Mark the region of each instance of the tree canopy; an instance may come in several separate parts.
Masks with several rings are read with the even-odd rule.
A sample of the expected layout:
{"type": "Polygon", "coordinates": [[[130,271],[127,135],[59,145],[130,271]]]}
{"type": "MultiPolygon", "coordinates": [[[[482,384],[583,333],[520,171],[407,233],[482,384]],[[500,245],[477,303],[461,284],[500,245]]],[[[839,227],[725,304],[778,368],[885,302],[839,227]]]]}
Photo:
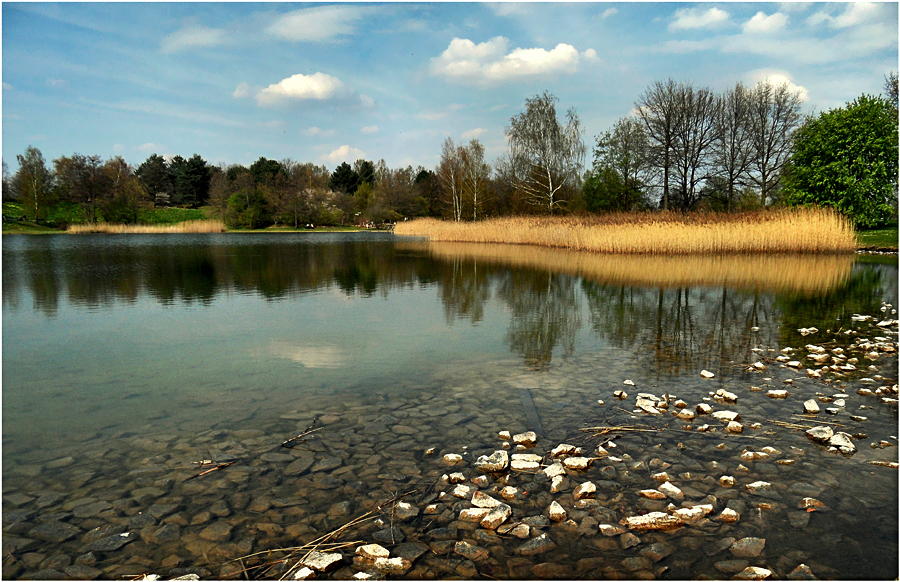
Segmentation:
{"type": "Polygon", "coordinates": [[[797,205],[816,205],[836,208],[851,219],[858,226],[871,227],[886,222],[896,210],[898,174],[898,112],[886,98],[863,95],[846,106],[822,113],[817,117],[807,119],[795,136],[793,152],[785,190],[788,202],[797,205]]]}

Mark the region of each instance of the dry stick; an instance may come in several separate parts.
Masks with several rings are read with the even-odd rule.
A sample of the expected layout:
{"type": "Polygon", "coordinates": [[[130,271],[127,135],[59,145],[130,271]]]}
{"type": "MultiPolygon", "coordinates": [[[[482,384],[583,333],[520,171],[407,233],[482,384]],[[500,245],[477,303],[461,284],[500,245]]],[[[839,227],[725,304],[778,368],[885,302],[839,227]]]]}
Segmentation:
{"type": "Polygon", "coordinates": [[[846,427],[846,425],[840,423],[827,421],[822,421],[801,417],[796,416],[798,415],[792,415],[792,417],[797,418],[802,418],[807,421],[816,423],[821,424],[833,425],[835,426],[846,427]]]}

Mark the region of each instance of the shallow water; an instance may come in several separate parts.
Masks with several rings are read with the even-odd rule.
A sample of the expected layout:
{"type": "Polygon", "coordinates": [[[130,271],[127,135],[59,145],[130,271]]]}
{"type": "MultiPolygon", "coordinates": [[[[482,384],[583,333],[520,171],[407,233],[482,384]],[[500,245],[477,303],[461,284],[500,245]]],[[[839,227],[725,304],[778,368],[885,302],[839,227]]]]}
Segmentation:
{"type": "MultiPolygon", "coordinates": [[[[766,567],[782,578],[803,562],[820,578],[895,578],[897,574],[897,470],[868,462],[897,460],[897,406],[858,392],[897,384],[896,326],[876,326],[897,304],[897,259],[873,263],[842,257],[646,261],[471,245],[434,245],[381,234],[165,235],[3,237],[3,520],[4,579],[48,575],[107,578],[148,573],[223,577],[241,569],[230,560],[265,550],[304,544],[408,490],[419,515],[406,521],[387,514],[350,532],[342,539],[367,541],[394,522],[408,541],[428,546],[403,575],[414,578],[490,575],[498,578],[731,577],[745,565],[766,567]],[[545,514],[552,499],[569,509],[569,520],[531,529],[549,536],[557,547],[542,554],[522,555],[523,539],[502,535],[457,518],[471,500],[454,498],[441,476],[457,471],[475,478],[474,460],[503,446],[497,432],[535,429],[522,403],[522,389],[530,391],[544,434],[532,450],[543,456],[564,441],[589,450],[616,433],[615,461],[597,459],[587,471],[571,471],[560,493],[551,493],[548,479],[527,473],[493,474],[481,489],[495,497],[502,482],[528,493],[512,502],[513,520],[545,514]],[[716,516],[728,505],[742,514],[734,525],[708,519],[670,532],[638,532],[639,544],[601,534],[596,527],[644,511],[665,510],[667,503],[642,499],[635,492],[659,485],[651,476],[665,466],[674,483],[704,503],[713,495],[716,516]],[[701,402],[740,413],[745,429],[741,435],[726,434],[721,423],[701,416],[692,421],[633,412],[638,392],[683,399],[691,410],[701,402]],[[849,434],[867,433],[852,457],[829,452],[781,422],[815,425],[812,421],[837,423],[849,434]],[[808,378],[807,344],[842,347],[857,369],[808,378]],[[839,413],[798,420],[803,400],[847,393],[839,413]],[[762,555],[736,558],[721,539],[766,538],[762,555]],[[573,488],[588,479],[600,484],[595,502],[576,505],[573,488]],[[455,550],[457,540],[488,549],[488,556],[462,556],[455,550]],[[119,548],[90,550],[90,542],[115,536],[127,541],[119,548]],[[767,497],[750,494],[743,486],[761,479],[774,485],[767,497]],[[312,426],[320,429],[294,449],[279,444],[312,426]],[[810,513],[796,508],[802,497],[818,498],[826,508],[810,513]],[[769,460],[744,461],[741,452],[777,448],[769,460]],[[737,404],[716,403],[709,395],[721,388],[737,394],[737,404]],[[583,427],[652,427],[597,436],[583,427]],[[203,460],[236,463],[199,478],[203,460]],[[776,360],[787,346],[804,365],[796,369],[776,360]],[[645,551],[658,541],[673,551],[662,559],[645,551]],[[851,351],[863,336],[885,347],[851,351]],[[765,391],[784,387],[791,393],[785,400],[768,398],[765,391]],[[442,461],[446,453],[462,453],[462,463],[451,467],[442,461]],[[734,475],[737,487],[720,487],[721,475],[734,475]],[[620,402],[612,393],[621,388],[630,394],[620,402]],[[748,371],[759,360],[766,370],[748,371]],[[876,318],[853,321],[854,313],[876,318]]],[[[352,547],[334,577],[348,577],[366,565],[352,566],[352,547]]]]}

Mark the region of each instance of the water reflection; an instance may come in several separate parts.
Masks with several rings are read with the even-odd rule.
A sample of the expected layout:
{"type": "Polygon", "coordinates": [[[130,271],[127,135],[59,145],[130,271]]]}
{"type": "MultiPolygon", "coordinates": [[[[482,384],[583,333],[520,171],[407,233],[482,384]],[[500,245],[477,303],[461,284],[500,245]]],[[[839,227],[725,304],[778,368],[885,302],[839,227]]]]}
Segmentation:
{"type": "MultiPolygon", "coordinates": [[[[586,317],[595,337],[645,358],[657,374],[676,374],[699,363],[725,366],[759,342],[796,344],[798,327],[827,326],[829,321],[875,310],[884,295],[885,271],[856,265],[852,255],[800,256],[724,256],[674,257],[599,255],[529,247],[399,240],[387,234],[359,236],[200,235],[108,237],[5,237],[3,244],[3,309],[21,311],[23,297],[30,296],[34,309],[48,317],[57,316],[61,303],[100,310],[149,298],[166,306],[178,304],[209,306],[220,296],[234,293],[254,295],[272,302],[333,289],[349,297],[387,296],[394,290],[435,287],[448,325],[466,319],[473,327],[482,324],[492,302],[509,313],[505,343],[530,369],[545,370],[556,356],[571,356],[586,317]]],[[[314,369],[341,367],[340,347],[322,347],[313,341],[309,346],[272,345],[272,354],[314,369]]]]}

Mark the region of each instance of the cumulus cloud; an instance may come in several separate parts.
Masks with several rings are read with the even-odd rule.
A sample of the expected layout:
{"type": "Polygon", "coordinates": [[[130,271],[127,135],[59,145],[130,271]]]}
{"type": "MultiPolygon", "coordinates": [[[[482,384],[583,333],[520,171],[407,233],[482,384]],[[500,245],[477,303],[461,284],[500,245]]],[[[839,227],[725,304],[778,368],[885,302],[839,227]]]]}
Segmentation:
{"type": "Polygon", "coordinates": [[[593,49],[588,49],[582,53],[581,52],[581,57],[590,62],[599,62],[600,58],[597,55],[596,51],[593,49]]]}
{"type": "Polygon", "coordinates": [[[360,130],[362,134],[371,135],[376,133],[380,130],[379,129],[377,125],[371,125],[373,126],[368,126],[364,127],[360,130]]]}
{"type": "Polygon", "coordinates": [[[238,85],[234,92],[232,94],[234,98],[247,98],[250,94],[250,87],[247,82],[243,82],[238,85]]]}
{"type": "Polygon", "coordinates": [[[163,53],[173,53],[194,48],[208,47],[212,47],[220,45],[226,42],[227,38],[224,30],[205,27],[191,27],[182,29],[172,33],[164,38],[161,43],[161,49],[163,53]]]}
{"type": "Polygon", "coordinates": [[[438,57],[431,59],[430,69],[433,75],[440,76],[448,80],[457,80],[465,82],[487,82],[504,81],[519,77],[538,76],[562,72],[571,73],[576,71],[579,60],[579,53],[573,46],[561,43],[549,51],[542,48],[523,49],[519,47],[508,52],[509,40],[499,36],[479,44],[467,39],[454,38],[446,50],[438,57]]]}
{"type": "Polygon", "coordinates": [[[678,9],[674,14],[674,20],[670,23],[668,27],[671,32],[678,30],[682,30],[697,29],[710,27],[726,21],[729,17],[729,13],[714,7],[704,11],[699,8],[678,9]]]}
{"type": "Polygon", "coordinates": [[[764,12],[759,11],[749,20],[742,25],[742,28],[745,33],[770,33],[778,30],[784,27],[788,21],[788,17],[780,12],[776,12],[768,16],[764,12]]]}
{"type": "Polygon", "coordinates": [[[2,89],[5,90],[13,90],[13,86],[11,84],[4,82],[2,84],[2,89]]]}
{"type": "Polygon", "coordinates": [[[137,150],[141,152],[150,152],[152,153],[166,148],[164,148],[152,142],[148,142],[143,144],[136,147],[137,150]]]}
{"type": "Polygon", "coordinates": [[[361,159],[366,157],[366,154],[362,151],[356,148],[351,147],[348,145],[343,145],[330,153],[321,157],[320,159],[336,164],[343,162],[351,162],[357,159],[361,159]]]}
{"type": "Polygon", "coordinates": [[[375,101],[366,95],[359,94],[347,86],[339,79],[321,72],[317,72],[311,75],[297,74],[263,88],[252,89],[248,84],[242,82],[232,94],[237,98],[254,97],[258,105],[265,107],[282,105],[294,103],[332,103],[344,106],[360,105],[364,107],[374,107],[375,101]]]}
{"type": "Polygon", "coordinates": [[[327,137],[332,135],[335,133],[334,130],[324,130],[314,126],[309,128],[301,131],[300,133],[309,137],[327,137]]]}
{"type": "Polygon", "coordinates": [[[612,7],[607,9],[601,14],[601,19],[605,19],[613,15],[618,14],[618,10],[616,8],[612,7]]]}
{"type": "Polygon", "coordinates": [[[334,5],[300,9],[282,15],[274,22],[265,29],[267,33],[280,39],[298,42],[320,42],[329,41],[339,36],[348,35],[355,33],[355,23],[372,12],[373,8],[350,4],[345,5],[334,5]]]}
{"type": "Polygon", "coordinates": [[[487,129],[481,128],[477,128],[464,132],[461,137],[464,139],[472,139],[476,138],[480,135],[488,131],[487,129]]]}
{"type": "Polygon", "coordinates": [[[879,17],[880,7],[878,4],[869,2],[850,2],[841,14],[834,16],[824,11],[819,11],[812,15],[807,19],[807,23],[814,26],[826,22],[830,28],[845,28],[869,21],[879,17]]]}
{"type": "Polygon", "coordinates": [[[807,88],[795,84],[789,74],[783,71],[771,69],[758,69],[747,74],[754,85],[766,81],[776,86],[786,84],[790,92],[796,93],[802,102],[808,101],[809,95],[807,88]]]}

